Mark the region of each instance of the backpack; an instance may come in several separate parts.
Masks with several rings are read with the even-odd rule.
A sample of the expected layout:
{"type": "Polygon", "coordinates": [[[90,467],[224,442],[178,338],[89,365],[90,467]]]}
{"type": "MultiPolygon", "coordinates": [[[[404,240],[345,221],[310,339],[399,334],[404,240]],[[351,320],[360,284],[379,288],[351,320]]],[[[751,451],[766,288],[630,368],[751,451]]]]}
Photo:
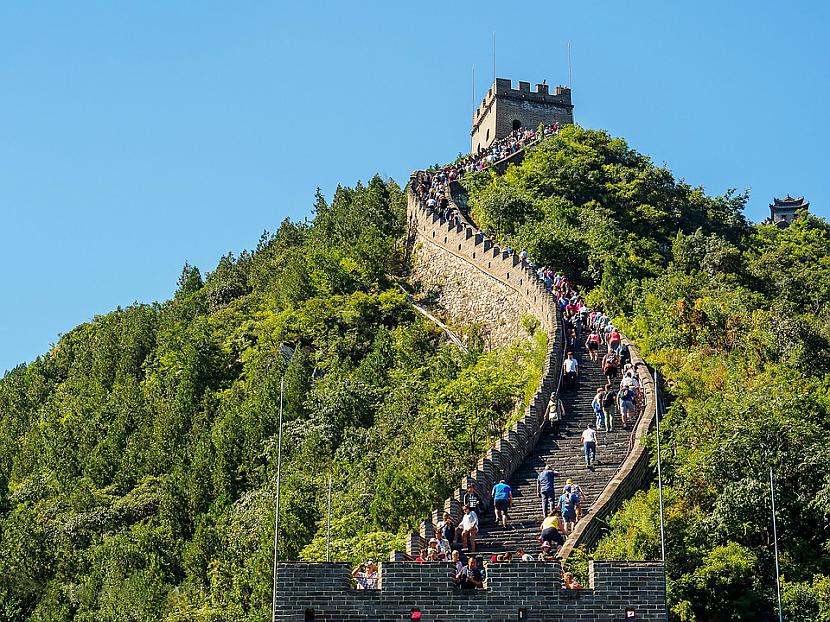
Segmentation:
{"type": "Polygon", "coordinates": [[[579,501],[579,496],[572,492],[570,493],[566,493],[564,503],[567,509],[571,510],[575,509],[579,501]]]}
{"type": "Polygon", "coordinates": [[[606,356],[606,366],[609,367],[614,367],[614,368],[618,367],[618,358],[616,353],[612,352],[606,356]]]}
{"type": "Polygon", "coordinates": [[[613,391],[609,391],[604,394],[603,401],[603,403],[605,407],[610,407],[614,405],[614,395],[613,391]]]}

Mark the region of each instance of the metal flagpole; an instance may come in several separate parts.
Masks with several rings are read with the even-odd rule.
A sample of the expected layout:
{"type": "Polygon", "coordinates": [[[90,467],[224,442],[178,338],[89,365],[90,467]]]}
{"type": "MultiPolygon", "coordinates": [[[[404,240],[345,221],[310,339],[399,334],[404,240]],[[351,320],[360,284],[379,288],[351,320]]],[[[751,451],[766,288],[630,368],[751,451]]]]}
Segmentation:
{"type": "Polygon", "coordinates": [[[776,575],[776,584],[778,604],[779,622],[783,622],[783,616],[780,582],[779,555],[777,537],[777,525],[775,511],[775,495],[774,490],[773,467],[770,465],[770,485],[772,505],[772,519],[774,538],[775,567],[776,575]]]}
{"type": "MultiPolygon", "coordinates": [[[[664,589],[667,593],[666,547],[664,519],[663,482],[662,478],[661,455],[661,444],[660,421],[663,414],[660,400],[658,398],[656,406],[658,410],[655,417],[656,423],[657,449],[658,482],[659,500],[659,512],[660,524],[661,546],[661,552],[663,567],[664,585],[664,589]]],[[[659,391],[659,375],[655,368],[655,391],[659,391]]],[[[667,594],[665,594],[666,619],[668,622],[668,609],[667,594]]]]}
{"type": "Polygon", "coordinates": [[[331,521],[332,499],[332,473],[331,468],[329,473],[328,496],[327,524],[326,547],[326,561],[329,562],[330,560],[330,533],[331,521]]]}
{"type": "Polygon", "coordinates": [[[279,417],[278,440],[277,475],[276,507],[275,518],[274,557],[273,591],[272,598],[272,622],[276,621],[277,574],[277,570],[279,555],[278,551],[279,519],[280,499],[281,479],[281,449],[283,418],[283,399],[284,379],[281,379],[280,388],[280,400],[279,417]]]}

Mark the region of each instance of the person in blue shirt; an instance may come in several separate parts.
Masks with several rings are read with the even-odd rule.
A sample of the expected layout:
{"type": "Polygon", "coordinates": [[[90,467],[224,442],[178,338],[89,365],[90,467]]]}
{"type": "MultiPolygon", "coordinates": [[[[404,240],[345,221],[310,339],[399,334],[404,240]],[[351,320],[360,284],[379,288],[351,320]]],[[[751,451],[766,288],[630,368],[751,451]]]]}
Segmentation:
{"type": "Polygon", "coordinates": [[[555,508],[556,500],[556,494],[555,477],[558,473],[549,465],[545,465],[544,470],[537,476],[537,494],[542,500],[542,510],[543,518],[547,516],[549,512],[555,508]]]}
{"type": "Polygon", "coordinates": [[[566,485],[563,491],[557,502],[557,506],[560,511],[562,516],[563,528],[565,535],[569,535],[574,530],[576,521],[576,509],[579,502],[579,498],[570,485],[566,485]]]}
{"type": "Polygon", "coordinates": [[[507,519],[508,521],[507,511],[512,505],[512,489],[506,483],[503,479],[493,487],[491,495],[494,501],[494,504],[497,523],[501,522],[503,527],[507,528],[507,519]]]}

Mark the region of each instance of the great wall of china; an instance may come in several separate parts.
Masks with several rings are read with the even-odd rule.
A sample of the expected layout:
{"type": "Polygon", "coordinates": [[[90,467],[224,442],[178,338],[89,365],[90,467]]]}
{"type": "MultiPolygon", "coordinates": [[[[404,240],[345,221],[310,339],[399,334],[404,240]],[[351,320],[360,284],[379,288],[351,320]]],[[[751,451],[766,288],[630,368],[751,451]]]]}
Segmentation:
{"type": "MultiPolygon", "coordinates": [[[[661,563],[589,561],[590,584],[584,590],[561,590],[561,562],[494,563],[488,567],[485,589],[466,594],[453,587],[451,564],[438,562],[421,564],[403,560],[416,554],[433,534],[433,525],[445,510],[460,520],[462,494],[473,482],[484,499],[486,517],[490,515],[489,490],[503,477],[516,489],[516,528],[500,530],[484,518],[479,551],[499,551],[532,546],[540,520],[538,502],[531,488],[542,463],[554,461],[565,477],[574,476],[590,494],[591,510],[567,539],[558,556],[565,561],[576,547],[590,547],[601,538],[604,522],[622,503],[652,478],[645,438],[656,417],[656,395],[652,375],[634,346],[628,341],[645,399],[643,411],[632,429],[609,433],[600,467],[593,471],[579,468],[578,438],[568,431],[581,430],[592,417],[589,404],[595,385],[585,381],[570,397],[561,396],[565,405],[564,439],[555,440],[542,429],[546,404],[560,379],[563,343],[561,320],[554,299],[527,264],[514,254],[509,254],[465,220],[450,222],[419,204],[410,186],[408,194],[408,227],[413,279],[440,292],[439,302],[450,317],[483,325],[498,342],[507,342],[521,334],[521,315],[532,314],[548,336],[548,350],[540,385],[519,420],[497,440],[449,498],[445,499],[406,541],[406,551],[392,555],[392,560],[380,564],[380,590],[352,590],[348,564],[281,563],[277,570],[277,620],[403,620],[417,609],[422,620],[504,621],[510,619],[604,621],[620,619],[665,620],[665,582],[661,563]]],[[[520,152],[493,166],[500,172],[525,154],[520,152]]],[[[597,376],[597,370],[583,364],[589,378],[597,376]]],[[[458,185],[446,195],[451,204],[458,185]]]]}

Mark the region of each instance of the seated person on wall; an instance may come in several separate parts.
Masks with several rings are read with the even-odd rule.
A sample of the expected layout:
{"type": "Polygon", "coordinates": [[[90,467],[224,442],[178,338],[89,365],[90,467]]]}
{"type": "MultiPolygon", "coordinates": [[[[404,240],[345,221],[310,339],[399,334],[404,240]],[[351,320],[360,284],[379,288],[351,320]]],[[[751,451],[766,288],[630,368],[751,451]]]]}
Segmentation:
{"type": "Polygon", "coordinates": [[[577,581],[570,572],[565,572],[563,575],[563,587],[566,589],[575,590],[583,588],[582,584],[577,581]]]}
{"type": "Polygon", "coordinates": [[[441,553],[438,539],[433,537],[429,540],[428,544],[427,551],[428,560],[432,561],[437,560],[441,558],[441,553]]]}
{"type": "Polygon", "coordinates": [[[462,590],[483,589],[484,572],[478,566],[475,557],[469,557],[467,566],[462,568],[455,577],[455,583],[460,586],[462,590]]]}
{"type": "Polygon", "coordinates": [[[352,576],[356,582],[357,589],[378,589],[378,569],[374,562],[370,560],[361,565],[353,571],[352,576]]]}
{"type": "Polygon", "coordinates": [[[522,549],[518,549],[516,552],[514,557],[519,561],[525,562],[529,562],[533,561],[533,556],[527,553],[522,549]]]}
{"type": "Polygon", "coordinates": [[[439,534],[439,538],[446,539],[451,547],[454,542],[456,527],[454,522],[451,516],[448,512],[444,512],[442,521],[437,525],[435,525],[435,530],[436,534],[439,534]]]}

